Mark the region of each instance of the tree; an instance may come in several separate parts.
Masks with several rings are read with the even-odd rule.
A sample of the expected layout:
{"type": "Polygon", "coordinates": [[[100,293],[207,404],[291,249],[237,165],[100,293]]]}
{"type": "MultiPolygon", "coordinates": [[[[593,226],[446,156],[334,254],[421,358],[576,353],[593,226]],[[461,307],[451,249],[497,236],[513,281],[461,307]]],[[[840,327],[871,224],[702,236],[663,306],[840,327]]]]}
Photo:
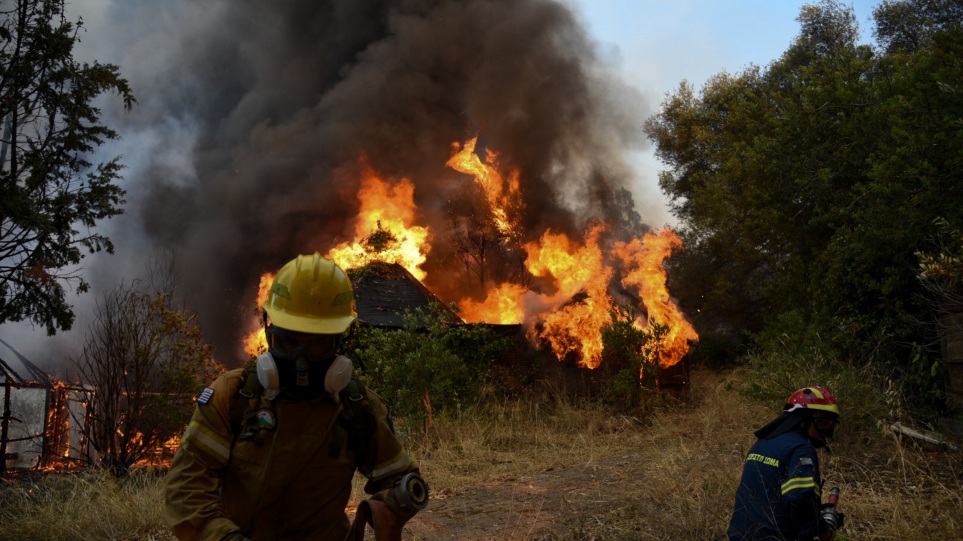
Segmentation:
{"type": "Polygon", "coordinates": [[[169,293],[152,290],[141,291],[135,285],[121,285],[104,295],[98,304],[98,312],[89,330],[82,354],[73,361],[83,382],[92,388],[92,399],[88,406],[89,421],[84,434],[100,456],[100,464],[116,473],[121,473],[182,431],[190,416],[192,399],[200,390],[201,382],[212,380],[219,368],[214,361],[211,348],[203,343],[193,315],[174,306],[169,293]]]}
{"type": "Polygon", "coordinates": [[[431,411],[456,411],[459,407],[469,405],[480,397],[491,362],[512,345],[510,339],[483,325],[466,325],[450,321],[436,305],[404,314],[404,329],[354,327],[348,342],[348,351],[361,367],[362,379],[378,391],[397,414],[419,418],[431,415],[431,411]]]}
{"type": "Polygon", "coordinates": [[[109,237],[91,231],[98,221],[121,214],[124,191],[115,184],[122,167],[116,159],[95,166],[85,157],[107,140],[117,138],[117,132],[99,123],[100,110],[91,103],[102,93],[117,92],[128,111],[135,102],[126,80],[121,77],[115,65],[77,63],[71,54],[82,26],[65,20],[65,0],[17,0],[0,6],[0,170],[0,322],[29,320],[46,328],[48,334],[70,329],[75,316],[65,298],[65,286],[72,286],[80,293],[90,288],[77,267],[85,252],[114,251],[109,237]]]}
{"type": "Polygon", "coordinates": [[[675,279],[691,279],[699,287],[674,288],[687,311],[714,328],[698,328],[703,337],[720,328],[736,329],[745,339],[765,330],[767,336],[818,337],[844,359],[904,362],[926,334],[927,307],[917,277],[915,254],[933,231],[933,219],[940,215],[955,224],[963,218],[963,162],[963,91],[963,33],[952,2],[886,2],[880,13],[891,16],[876,34],[892,36],[900,7],[933,8],[912,23],[924,26],[914,47],[892,47],[891,39],[881,51],[860,43],[852,10],[835,1],[827,0],[800,10],[801,32],[783,55],[763,70],[754,66],[735,76],[723,73],[712,78],[699,95],[685,82],[645,126],[667,168],[659,181],[681,223],[687,253],[674,263],[675,279]],[[731,314],[728,324],[718,314],[731,314]]]}
{"type": "Polygon", "coordinates": [[[525,266],[517,238],[500,231],[496,224],[490,207],[487,203],[483,191],[473,182],[451,198],[448,203],[447,245],[450,250],[450,260],[454,262],[451,268],[460,274],[461,291],[471,291],[476,294],[484,294],[492,285],[508,282],[525,284],[530,278],[525,266]]]}
{"type": "Polygon", "coordinates": [[[963,21],[963,3],[958,0],[908,0],[900,1],[884,0],[872,11],[875,24],[874,37],[887,53],[891,54],[901,50],[910,52],[926,46],[936,32],[949,29],[963,21]]]}

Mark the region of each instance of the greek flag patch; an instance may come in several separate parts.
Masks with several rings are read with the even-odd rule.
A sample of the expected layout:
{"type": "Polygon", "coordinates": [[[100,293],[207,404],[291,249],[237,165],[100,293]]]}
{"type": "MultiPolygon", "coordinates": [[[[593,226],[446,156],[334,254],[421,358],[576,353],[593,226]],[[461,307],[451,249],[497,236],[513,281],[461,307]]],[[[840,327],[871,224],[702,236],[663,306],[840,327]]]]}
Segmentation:
{"type": "Polygon", "coordinates": [[[201,394],[197,397],[196,402],[201,405],[206,405],[212,397],[214,393],[214,389],[208,387],[203,390],[201,394]]]}
{"type": "Polygon", "coordinates": [[[812,466],[813,464],[812,458],[804,457],[800,459],[800,464],[804,466],[812,466]]]}

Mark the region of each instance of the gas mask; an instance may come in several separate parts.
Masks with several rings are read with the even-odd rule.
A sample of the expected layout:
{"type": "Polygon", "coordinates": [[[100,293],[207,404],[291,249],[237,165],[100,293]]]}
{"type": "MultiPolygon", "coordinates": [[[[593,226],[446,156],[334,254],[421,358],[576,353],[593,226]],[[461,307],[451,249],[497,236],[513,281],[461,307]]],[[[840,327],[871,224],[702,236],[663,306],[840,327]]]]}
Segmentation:
{"type": "Polygon", "coordinates": [[[332,395],[337,399],[338,393],[349,384],[353,371],[353,363],[347,356],[337,355],[323,361],[306,361],[303,357],[296,360],[276,360],[270,351],[260,354],[255,362],[258,380],[265,389],[271,391],[287,391],[297,398],[310,398],[318,396],[322,390],[332,395]]]}
{"type": "Polygon", "coordinates": [[[346,387],[352,376],[353,364],[346,356],[332,354],[336,349],[337,338],[324,335],[314,336],[305,336],[269,326],[267,332],[271,346],[267,352],[261,354],[256,361],[256,368],[259,381],[266,391],[283,393],[295,399],[314,398],[326,392],[337,398],[340,391],[346,387]],[[327,343],[326,338],[330,338],[331,342],[327,343]]]}

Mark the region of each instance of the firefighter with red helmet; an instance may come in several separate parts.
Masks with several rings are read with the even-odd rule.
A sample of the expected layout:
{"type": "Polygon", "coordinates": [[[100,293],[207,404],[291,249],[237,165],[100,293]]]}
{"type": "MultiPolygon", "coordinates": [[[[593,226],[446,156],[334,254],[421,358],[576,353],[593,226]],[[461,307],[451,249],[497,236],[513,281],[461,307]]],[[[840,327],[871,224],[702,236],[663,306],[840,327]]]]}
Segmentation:
{"type": "Polygon", "coordinates": [[[741,479],[736,495],[734,509],[728,528],[728,536],[731,541],[760,541],[805,540],[840,541],[846,538],[835,530],[842,526],[844,516],[840,513],[833,513],[833,520],[823,519],[822,488],[817,450],[826,446],[827,439],[832,437],[841,417],[834,394],[822,387],[812,386],[795,391],[788,399],[780,416],[755,432],[758,439],[747,454],[741,479]]]}
{"type": "Polygon", "coordinates": [[[304,540],[343,541],[353,529],[344,511],[351,494],[353,476],[357,470],[368,479],[364,491],[373,496],[360,505],[358,514],[373,522],[377,539],[399,539],[402,525],[427,504],[428,490],[415,464],[395,434],[390,417],[382,400],[352,376],[352,361],[338,353],[340,338],[356,318],[351,282],[340,267],[317,254],[297,256],[278,271],[263,310],[268,350],[247,367],[226,372],[196,399],[195,411],[167,475],[165,502],[175,536],[182,541],[304,540]]]}

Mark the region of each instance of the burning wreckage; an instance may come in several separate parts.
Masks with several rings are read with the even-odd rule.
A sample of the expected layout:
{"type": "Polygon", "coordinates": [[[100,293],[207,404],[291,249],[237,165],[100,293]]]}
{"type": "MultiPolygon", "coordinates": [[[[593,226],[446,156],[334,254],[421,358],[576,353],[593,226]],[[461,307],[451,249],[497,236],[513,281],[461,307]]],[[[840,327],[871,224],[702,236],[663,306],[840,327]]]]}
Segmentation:
{"type": "Polygon", "coordinates": [[[6,342],[0,341],[0,381],[2,388],[2,418],[0,422],[0,454],[4,458],[0,464],[0,477],[8,470],[42,469],[51,470],[90,462],[88,447],[82,428],[87,422],[87,404],[91,395],[90,389],[57,380],[21,355],[6,342]]]}

